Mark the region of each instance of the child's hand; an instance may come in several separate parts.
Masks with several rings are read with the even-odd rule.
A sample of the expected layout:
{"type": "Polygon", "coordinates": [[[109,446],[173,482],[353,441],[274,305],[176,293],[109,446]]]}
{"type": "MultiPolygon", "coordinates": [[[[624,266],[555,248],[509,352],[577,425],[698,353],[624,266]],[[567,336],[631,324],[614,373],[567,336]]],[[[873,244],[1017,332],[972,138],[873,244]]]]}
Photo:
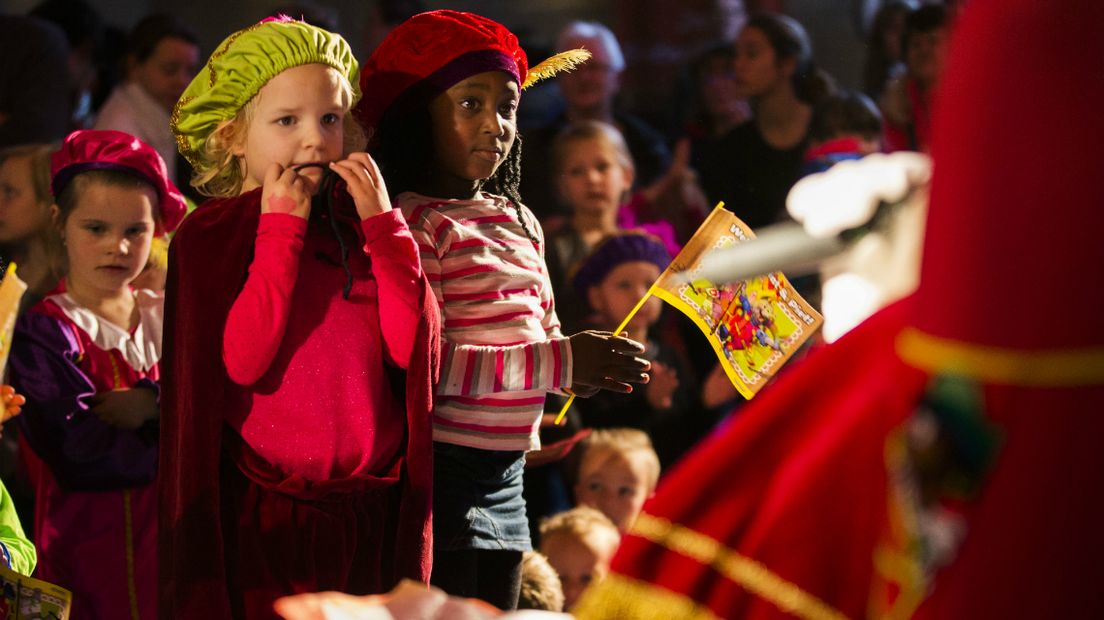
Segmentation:
{"type": "Polygon", "coordinates": [[[314,184],[308,177],[301,175],[292,168],[284,168],[277,163],[272,163],[266,172],[263,186],[261,204],[261,213],[277,213],[288,214],[305,219],[309,217],[314,184]]]}
{"type": "Polygon", "coordinates": [[[628,394],[632,391],[631,383],[647,383],[649,379],[646,373],[651,366],[647,360],[635,356],[645,351],[644,345],[627,338],[616,336],[608,332],[592,331],[583,331],[569,338],[572,348],[573,370],[572,385],[577,386],[605,389],[628,394]]]}
{"type": "Polygon", "coordinates": [[[12,386],[8,385],[3,385],[0,389],[0,397],[3,407],[0,411],[0,423],[5,422],[21,413],[21,407],[26,401],[24,396],[17,394],[12,386]]]}
{"type": "Polygon", "coordinates": [[[361,220],[392,210],[384,180],[375,162],[367,153],[359,152],[350,154],[348,158],[344,160],[330,163],[330,168],[346,182],[348,192],[352,197],[361,220]]]}
{"type": "Polygon", "coordinates": [[[657,410],[667,410],[673,405],[673,395],[679,384],[679,380],[675,370],[657,361],[652,363],[652,367],[649,374],[650,378],[646,390],[646,397],[650,405],[657,410]]]}
{"type": "Polygon", "coordinates": [[[139,388],[132,389],[121,389],[98,393],[90,399],[91,411],[106,423],[123,429],[132,430],[139,428],[148,420],[156,419],[159,415],[159,411],[155,393],[151,389],[139,388]]]}

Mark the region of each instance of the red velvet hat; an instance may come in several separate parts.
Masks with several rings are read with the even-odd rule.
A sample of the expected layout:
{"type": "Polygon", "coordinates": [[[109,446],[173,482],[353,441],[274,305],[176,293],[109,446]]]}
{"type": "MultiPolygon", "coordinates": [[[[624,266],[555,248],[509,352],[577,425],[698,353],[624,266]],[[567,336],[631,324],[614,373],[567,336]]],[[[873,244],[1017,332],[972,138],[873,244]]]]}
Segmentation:
{"type": "Polygon", "coordinates": [[[186,213],[186,201],[168,176],[165,163],[155,149],[131,135],[123,132],[110,130],[77,130],[66,137],[60,149],[51,155],[52,192],[56,198],[78,174],[93,170],[116,170],[131,173],[150,183],[158,192],[161,221],[157,234],[172,233],[186,213]]]}
{"type": "Polygon", "coordinates": [[[374,128],[394,101],[411,87],[424,81],[443,91],[460,81],[478,73],[497,70],[511,74],[522,89],[561,70],[570,69],[590,57],[586,50],[573,50],[553,57],[530,70],[528,60],[515,35],[501,24],[476,14],[449,10],[436,10],[415,15],[392,30],[361,68],[360,83],[363,96],[356,108],[357,117],[367,130],[374,128]]]}

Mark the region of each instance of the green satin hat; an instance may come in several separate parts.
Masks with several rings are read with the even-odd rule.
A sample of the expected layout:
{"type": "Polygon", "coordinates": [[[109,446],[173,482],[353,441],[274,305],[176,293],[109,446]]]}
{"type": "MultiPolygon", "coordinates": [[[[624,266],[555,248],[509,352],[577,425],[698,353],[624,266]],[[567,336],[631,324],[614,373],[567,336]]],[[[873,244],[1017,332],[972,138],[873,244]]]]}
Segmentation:
{"type": "Polygon", "coordinates": [[[324,64],[336,69],[347,79],[353,90],[353,105],[360,97],[358,78],[358,64],[349,45],[341,36],[303,22],[283,16],[265,20],[232,34],[222,42],[187,88],[174,108],[170,124],[180,152],[195,167],[199,162],[199,152],[207,138],[225,121],[232,118],[268,81],[284,70],[307,64],[324,64]]]}

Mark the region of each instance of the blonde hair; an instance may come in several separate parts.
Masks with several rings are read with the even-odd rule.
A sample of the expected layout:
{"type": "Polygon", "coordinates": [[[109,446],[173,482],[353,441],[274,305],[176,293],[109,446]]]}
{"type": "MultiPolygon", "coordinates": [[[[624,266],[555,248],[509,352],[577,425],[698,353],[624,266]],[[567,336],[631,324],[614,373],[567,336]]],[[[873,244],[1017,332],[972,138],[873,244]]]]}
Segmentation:
{"type": "Polygon", "coordinates": [[[620,533],[617,527],[604,513],[590,506],[578,506],[567,511],[562,512],[542,520],[539,528],[542,539],[542,549],[552,536],[559,534],[565,535],[588,546],[603,545],[612,553],[620,543],[620,533]]]}
{"type": "Polygon", "coordinates": [[[572,122],[565,127],[557,134],[552,147],[554,169],[557,174],[561,172],[570,148],[575,144],[589,140],[597,140],[602,142],[613,150],[618,162],[622,167],[631,172],[635,171],[634,163],[626,142],[621,132],[615,126],[602,121],[589,120],[572,122]]]}
{"type": "Polygon", "coordinates": [[[536,551],[525,551],[522,557],[520,593],[518,603],[518,609],[543,610],[557,612],[563,611],[565,599],[561,582],[557,573],[548,560],[546,556],[536,551]]]}
{"type": "MultiPolygon", "coordinates": [[[[223,121],[203,142],[197,151],[198,160],[191,183],[201,194],[213,197],[229,197],[239,195],[245,179],[245,163],[232,151],[244,143],[258,104],[260,92],[240,108],[233,118],[223,121]]],[[[362,150],[366,143],[364,132],[351,112],[354,103],[354,89],[342,74],[340,83],[347,100],[346,113],[343,119],[344,140],[343,154],[362,150]]]]}
{"type": "Polygon", "coordinates": [[[649,437],[644,431],[633,428],[595,429],[581,444],[582,448],[579,462],[580,468],[588,454],[595,450],[602,449],[612,452],[627,460],[632,454],[638,454],[643,458],[643,462],[647,470],[647,480],[649,493],[655,490],[661,470],[659,459],[652,442],[649,437]]]}

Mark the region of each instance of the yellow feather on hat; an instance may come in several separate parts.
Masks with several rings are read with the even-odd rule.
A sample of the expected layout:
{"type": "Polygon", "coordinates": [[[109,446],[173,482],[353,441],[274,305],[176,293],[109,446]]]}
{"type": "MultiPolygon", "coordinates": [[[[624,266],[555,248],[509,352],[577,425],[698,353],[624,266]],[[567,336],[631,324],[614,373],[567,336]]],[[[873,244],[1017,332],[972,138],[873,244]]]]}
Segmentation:
{"type": "Polygon", "coordinates": [[[549,78],[561,72],[573,70],[591,57],[591,53],[587,49],[578,48],[558,53],[530,68],[521,89],[526,89],[541,80],[549,78]]]}

